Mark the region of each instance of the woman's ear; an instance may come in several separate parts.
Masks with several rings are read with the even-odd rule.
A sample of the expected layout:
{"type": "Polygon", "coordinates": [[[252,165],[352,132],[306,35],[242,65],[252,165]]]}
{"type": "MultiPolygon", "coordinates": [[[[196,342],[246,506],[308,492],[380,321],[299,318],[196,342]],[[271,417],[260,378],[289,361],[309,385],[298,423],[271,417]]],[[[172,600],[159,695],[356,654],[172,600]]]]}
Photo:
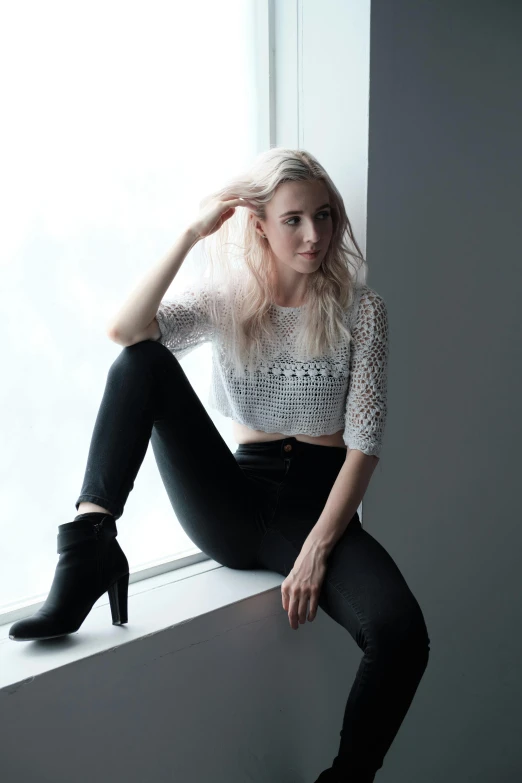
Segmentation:
{"type": "Polygon", "coordinates": [[[264,233],[264,231],[258,220],[255,217],[255,215],[252,215],[252,220],[254,227],[255,230],[261,237],[264,233]]]}

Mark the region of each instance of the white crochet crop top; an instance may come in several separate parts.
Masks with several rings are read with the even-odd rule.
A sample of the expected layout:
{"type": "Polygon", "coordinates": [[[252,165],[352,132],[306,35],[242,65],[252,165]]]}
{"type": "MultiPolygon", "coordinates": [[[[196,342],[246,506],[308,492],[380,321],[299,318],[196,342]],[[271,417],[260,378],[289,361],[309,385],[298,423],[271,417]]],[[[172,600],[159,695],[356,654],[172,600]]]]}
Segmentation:
{"type": "Polygon", "coordinates": [[[279,339],[266,362],[258,363],[255,373],[241,378],[221,361],[220,342],[226,328],[226,322],[216,325],[209,318],[208,304],[211,294],[205,286],[192,285],[174,298],[162,300],[156,316],[161,334],[159,342],[167,347],[179,360],[195,348],[209,340],[212,344],[212,367],[211,382],[207,403],[223,415],[256,430],[288,436],[302,434],[313,436],[330,435],[342,429],[344,442],[348,448],[379,456],[382,446],[387,410],[387,368],[389,351],[387,310],[384,300],[365,284],[357,284],[353,302],[345,316],[353,339],[351,345],[344,338],[334,356],[304,363],[294,360],[292,346],[301,308],[270,305],[279,339]]]}

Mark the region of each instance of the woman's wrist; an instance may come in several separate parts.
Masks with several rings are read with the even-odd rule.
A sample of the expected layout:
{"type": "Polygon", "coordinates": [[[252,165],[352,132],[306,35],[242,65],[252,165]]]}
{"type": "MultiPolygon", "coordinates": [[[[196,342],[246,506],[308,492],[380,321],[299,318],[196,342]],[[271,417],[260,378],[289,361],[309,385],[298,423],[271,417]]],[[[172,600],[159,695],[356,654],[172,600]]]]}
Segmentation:
{"type": "Polygon", "coordinates": [[[195,244],[202,238],[196,226],[192,224],[185,229],[184,235],[193,243],[191,244],[195,244]]]}

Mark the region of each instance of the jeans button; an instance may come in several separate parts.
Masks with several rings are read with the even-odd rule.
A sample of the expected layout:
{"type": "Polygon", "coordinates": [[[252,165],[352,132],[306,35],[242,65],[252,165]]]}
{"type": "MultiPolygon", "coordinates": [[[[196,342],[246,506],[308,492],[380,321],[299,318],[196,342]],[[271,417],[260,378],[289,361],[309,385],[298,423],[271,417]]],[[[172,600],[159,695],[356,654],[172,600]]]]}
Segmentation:
{"type": "Polygon", "coordinates": [[[292,450],[292,446],[291,444],[287,444],[284,446],[284,450],[287,451],[287,452],[292,450]]]}

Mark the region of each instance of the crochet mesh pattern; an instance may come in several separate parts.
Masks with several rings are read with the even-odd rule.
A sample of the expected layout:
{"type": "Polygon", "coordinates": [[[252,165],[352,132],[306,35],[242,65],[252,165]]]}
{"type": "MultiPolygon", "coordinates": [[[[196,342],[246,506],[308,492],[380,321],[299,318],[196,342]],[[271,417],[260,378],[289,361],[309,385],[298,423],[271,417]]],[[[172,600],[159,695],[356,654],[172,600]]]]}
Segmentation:
{"type": "Polygon", "coordinates": [[[302,434],[311,436],[330,435],[342,429],[344,442],[349,449],[357,449],[368,455],[380,456],[387,413],[387,370],[389,351],[389,333],[387,311],[384,299],[365,284],[357,284],[352,304],[345,315],[346,323],[352,334],[352,343],[343,336],[332,355],[306,362],[296,361],[293,349],[302,308],[288,308],[272,304],[270,310],[278,340],[267,349],[268,360],[257,363],[254,374],[241,378],[223,362],[223,347],[230,338],[225,318],[215,325],[210,318],[208,306],[212,292],[205,286],[192,286],[173,298],[161,302],[156,316],[161,334],[159,342],[167,347],[179,360],[206,341],[212,343],[212,375],[207,404],[225,416],[256,430],[288,436],[302,434]]]}

